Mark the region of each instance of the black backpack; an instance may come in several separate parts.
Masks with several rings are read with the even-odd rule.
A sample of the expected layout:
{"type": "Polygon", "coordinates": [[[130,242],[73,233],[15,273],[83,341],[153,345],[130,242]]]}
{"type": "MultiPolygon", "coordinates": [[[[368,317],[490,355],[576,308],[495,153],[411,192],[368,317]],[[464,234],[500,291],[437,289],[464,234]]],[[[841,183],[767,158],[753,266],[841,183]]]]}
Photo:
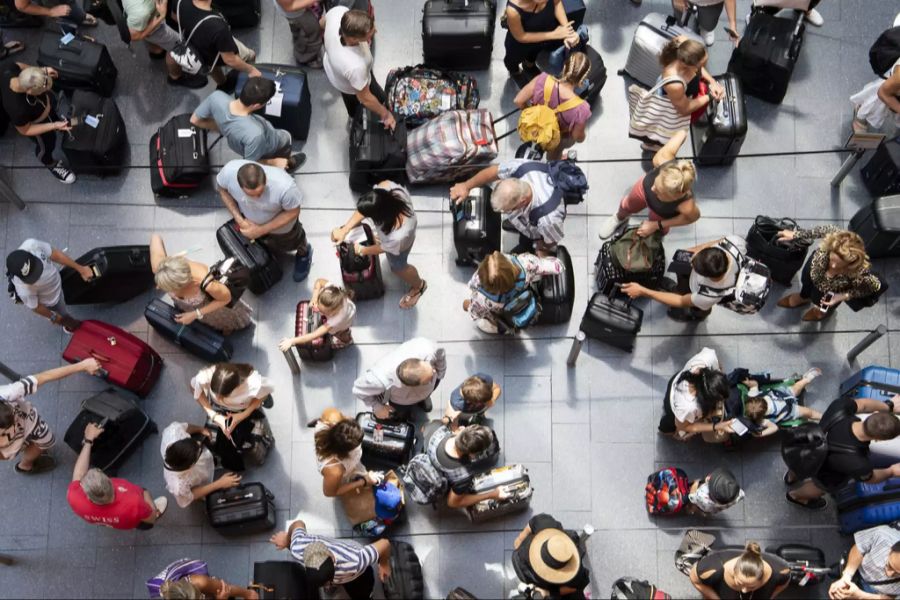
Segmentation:
{"type": "Polygon", "coordinates": [[[233,308],[237,303],[248,286],[251,278],[251,273],[250,269],[233,256],[216,262],[210,267],[209,271],[200,284],[200,290],[206,294],[206,288],[213,280],[228,288],[231,294],[231,301],[227,304],[227,308],[233,308]]]}
{"type": "Polygon", "coordinates": [[[866,454],[865,450],[857,447],[834,443],[827,440],[827,435],[831,428],[845,418],[854,416],[855,412],[844,410],[834,413],[829,420],[816,423],[808,423],[782,431],[782,444],[781,453],[786,466],[795,473],[799,481],[816,475],[823,466],[828,456],[829,452],[847,454],[866,454]]]}
{"type": "Polygon", "coordinates": [[[872,68],[876,75],[886,79],[885,73],[890,70],[900,57],[900,26],[896,26],[884,31],[877,39],[871,47],[869,51],[869,61],[872,68]]]}

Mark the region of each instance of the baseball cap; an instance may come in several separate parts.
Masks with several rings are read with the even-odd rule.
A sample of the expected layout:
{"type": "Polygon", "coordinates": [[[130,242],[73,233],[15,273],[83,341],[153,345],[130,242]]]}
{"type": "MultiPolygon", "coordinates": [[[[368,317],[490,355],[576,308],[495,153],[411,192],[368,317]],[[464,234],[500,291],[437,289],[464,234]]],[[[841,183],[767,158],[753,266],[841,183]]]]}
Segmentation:
{"type": "Polygon", "coordinates": [[[33,284],[41,277],[43,270],[43,265],[39,258],[24,250],[18,249],[8,254],[6,264],[8,273],[27,284],[33,284]]]}
{"type": "Polygon", "coordinates": [[[389,520],[398,518],[400,514],[402,495],[398,487],[393,482],[385,481],[380,484],[376,487],[374,492],[375,500],[375,510],[376,516],[382,519],[389,520]]]}
{"type": "Polygon", "coordinates": [[[710,497],[716,502],[720,504],[726,504],[733,501],[737,497],[740,492],[740,486],[733,475],[729,470],[722,468],[716,468],[709,476],[708,481],[710,493],[710,497]]]}

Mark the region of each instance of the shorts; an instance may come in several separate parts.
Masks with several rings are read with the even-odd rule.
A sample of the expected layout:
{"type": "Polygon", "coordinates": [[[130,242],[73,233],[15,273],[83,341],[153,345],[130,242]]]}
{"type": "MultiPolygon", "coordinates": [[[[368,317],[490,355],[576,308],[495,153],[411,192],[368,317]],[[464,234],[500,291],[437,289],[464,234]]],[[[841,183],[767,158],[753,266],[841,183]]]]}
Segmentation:
{"type": "Polygon", "coordinates": [[[154,44],[167,51],[173,50],[180,41],[180,37],[176,31],[163,22],[159,27],[144,39],[148,43],[154,44]]]}
{"type": "Polygon", "coordinates": [[[239,57],[244,61],[248,63],[254,62],[256,58],[256,52],[244,44],[237,38],[233,38],[236,45],[237,45],[239,57]]]}
{"type": "MultiPolygon", "coordinates": [[[[618,210],[620,214],[625,213],[628,215],[632,215],[648,208],[648,220],[655,222],[662,221],[665,217],[659,215],[649,208],[647,203],[643,184],[645,175],[638,180],[629,192],[621,201],[618,210]]],[[[663,227],[663,234],[668,233],[669,227],[663,227]]]]}
{"type": "Polygon", "coordinates": [[[306,249],[307,245],[307,237],[300,221],[296,221],[290,231],[282,233],[271,233],[261,238],[261,242],[273,253],[283,254],[306,249]]]}
{"type": "MultiPolygon", "coordinates": [[[[697,10],[697,23],[701,31],[708,32],[714,32],[724,8],[724,0],[717,4],[705,6],[696,6],[697,10]]],[[[680,18],[682,13],[674,10],[676,18],[680,18]]]]}
{"type": "Polygon", "coordinates": [[[799,418],[799,400],[791,391],[789,385],[780,385],[764,392],[763,396],[772,396],[777,407],[780,411],[780,404],[787,404],[790,410],[776,421],[776,424],[787,421],[795,420],[799,418]]]}
{"type": "Polygon", "coordinates": [[[280,129],[276,129],[279,141],[279,145],[277,149],[270,154],[260,157],[260,160],[275,158],[290,158],[292,154],[292,145],[293,141],[291,135],[288,131],[280,129]]]}
{"type": "Polygon", "coordinates": [[[26,437],[24,445],[32,445],[43,451],[49,450],[55,443],[55,438],[53,433],[46,421],[38,415],[35,427],[31,433],[26,437]]]}
{"type": "Polygon", "coordinates": [[[411,251],[411,248],[398,254],[385,253],[386,258],[392,272],[397,272],[405,269],[408,265],[408,258],[411,251]]]}

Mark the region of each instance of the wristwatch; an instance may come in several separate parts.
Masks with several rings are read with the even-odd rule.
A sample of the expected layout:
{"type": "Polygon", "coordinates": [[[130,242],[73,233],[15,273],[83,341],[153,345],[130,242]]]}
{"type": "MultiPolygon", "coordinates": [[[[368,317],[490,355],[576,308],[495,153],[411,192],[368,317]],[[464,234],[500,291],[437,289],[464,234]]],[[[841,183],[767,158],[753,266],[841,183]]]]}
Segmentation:
{"type": "Polygon", "coordinates": [[[889,412],[894,412],[894,402],[891,400],[885,400],[884,402],[887,406],[889,410],[889,412]]]}

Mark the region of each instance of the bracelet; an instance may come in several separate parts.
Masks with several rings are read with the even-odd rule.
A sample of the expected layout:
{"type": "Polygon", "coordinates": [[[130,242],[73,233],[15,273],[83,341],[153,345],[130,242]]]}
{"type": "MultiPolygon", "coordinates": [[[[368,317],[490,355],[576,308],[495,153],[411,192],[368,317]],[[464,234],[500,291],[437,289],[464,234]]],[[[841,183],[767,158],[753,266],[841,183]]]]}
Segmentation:
{"type": "Polygon", "coordinates": [[[89,440],[85,438],[82,440],[82,444],[92,446],[94,440],[89,440]]]}
{"type": "Polygon", "coordinates": [[[197,309],[195,309],[196,316],[198,320],[203,320],[203,312],[202,314],[199,308],[197,309]]]}
{"type": "Polygon", "coordinates": [[[889,410],[889,412],[894,412],[894,402],[891,400],[885,400],[884,402],[887,406],[889,410]]]}

